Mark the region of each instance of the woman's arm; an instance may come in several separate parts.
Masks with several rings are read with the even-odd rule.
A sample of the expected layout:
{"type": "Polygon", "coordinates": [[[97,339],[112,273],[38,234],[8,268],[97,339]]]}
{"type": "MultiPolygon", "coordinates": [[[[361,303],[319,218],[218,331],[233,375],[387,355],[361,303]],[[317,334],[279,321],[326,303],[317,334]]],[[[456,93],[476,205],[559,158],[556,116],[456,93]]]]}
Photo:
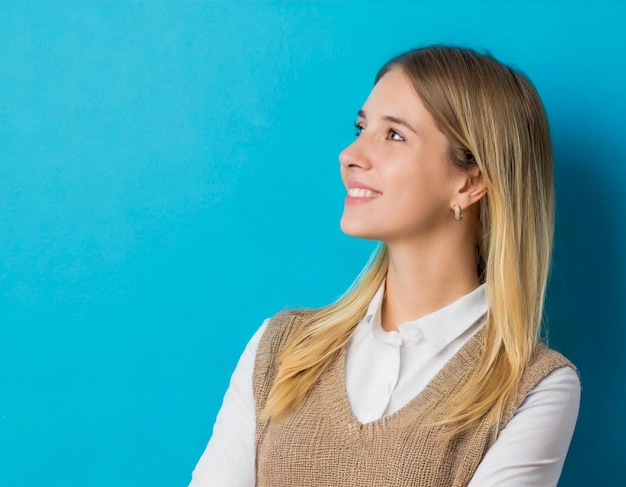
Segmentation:
{"type": "Polygon", "coordinates": [[[265,321],[249,342],[240,358],[231,378],[230,384],[215,422],[212,435],[205,450],[193,472],[190,487],[255,487],[255,408],[252,385],[252,376],[257,348],[261,337],[267,325],[268,320],[265,321]]]}
{"type": "Polygon", "coordinates": [[[528,395],[511,420],[503,430],[480,464],[468,487],[492,487],[505,485],[509,487],[551,487],[557,485],[573,433],[578,414],[580,398],[580,383],[577,373],[569,367],[564,367],[554,371],[541,381],[528,395]]]}

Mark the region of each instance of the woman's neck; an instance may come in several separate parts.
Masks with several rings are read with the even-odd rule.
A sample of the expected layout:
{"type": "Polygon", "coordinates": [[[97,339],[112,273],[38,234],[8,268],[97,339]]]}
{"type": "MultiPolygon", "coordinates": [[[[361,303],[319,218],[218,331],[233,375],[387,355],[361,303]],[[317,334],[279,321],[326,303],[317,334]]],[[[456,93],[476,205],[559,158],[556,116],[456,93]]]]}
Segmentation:
{"type": "Polygon", "coordinates": [[[389,247],[389,265],[386,282],[385,296],[383,300],[381,318],[383,328],[389,331],[397,329],[399,324],[425,316],[455,301],[478,287],[480,283],[477,274],[476,249],[472,246],[457,247],[443,244],[419,249],[412,247],[389,247]]]}

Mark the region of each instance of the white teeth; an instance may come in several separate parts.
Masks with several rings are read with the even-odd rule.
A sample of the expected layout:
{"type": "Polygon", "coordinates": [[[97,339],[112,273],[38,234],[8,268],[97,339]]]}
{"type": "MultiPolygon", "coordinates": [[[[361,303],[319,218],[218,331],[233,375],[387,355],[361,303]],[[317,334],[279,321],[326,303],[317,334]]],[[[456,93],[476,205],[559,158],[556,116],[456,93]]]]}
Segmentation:
{"type": "Polygon", "coordinates": [[[376,192],[362,188],[350,188],[348,191],[348,195],[352,197],[363,197],[370,198],[379,196],[381,194],[376,192]]]}

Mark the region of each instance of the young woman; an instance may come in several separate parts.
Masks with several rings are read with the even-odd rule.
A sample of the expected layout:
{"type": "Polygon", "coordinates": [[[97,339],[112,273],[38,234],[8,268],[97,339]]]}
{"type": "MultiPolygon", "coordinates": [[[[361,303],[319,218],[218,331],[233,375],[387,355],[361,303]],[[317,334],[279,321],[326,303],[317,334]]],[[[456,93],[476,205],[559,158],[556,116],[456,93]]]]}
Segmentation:
{"type": "Polygon", "coordinates": [[[389,61],[377,75],[373,89],[357,116],[357,139],[340,154],[341,174],[347,193],[341,227],[348,235],[381,241],[381,248],[352,287],[335,303],[320,309],[280,313],[262,326],[249,343],[235,371],[207,447],[194,472],[191,486],[286,487],[321,486],[556,486],[578,415],[580,384],[573,364],[541,343],[540,330],[553,236],[554,200],[551,146],[545,111],[534,87],[525,76],[490,57],[465,48],[433,46],[409,51],[389,61]]]}

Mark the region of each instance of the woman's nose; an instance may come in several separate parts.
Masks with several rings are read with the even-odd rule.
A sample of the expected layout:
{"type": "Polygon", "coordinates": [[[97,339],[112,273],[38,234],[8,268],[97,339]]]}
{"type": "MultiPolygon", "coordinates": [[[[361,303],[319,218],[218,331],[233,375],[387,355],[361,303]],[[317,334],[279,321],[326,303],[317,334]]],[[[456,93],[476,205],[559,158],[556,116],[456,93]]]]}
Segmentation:
{"type": "Polygon", "coordinates": [[[363,143],[362,135],[340,152],[339,157],[340,164],[345,168],[353,167],[357,167],[364,169],[371,167],[371,162],[363,143]]]}

